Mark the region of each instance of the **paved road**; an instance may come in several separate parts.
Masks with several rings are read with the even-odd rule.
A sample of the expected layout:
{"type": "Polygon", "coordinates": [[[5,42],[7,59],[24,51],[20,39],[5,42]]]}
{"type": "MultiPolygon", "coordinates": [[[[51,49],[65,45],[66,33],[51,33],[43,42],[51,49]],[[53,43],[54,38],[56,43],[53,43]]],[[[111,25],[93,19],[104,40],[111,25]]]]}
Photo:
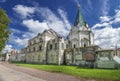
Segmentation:
{"type": "Polygon", "coordinates": [[[1,64],[0,65],[0,81],[45,81],[47,80],[43,80],[29,75],[22,72],[17,71],[4,66],[1,64]]]}

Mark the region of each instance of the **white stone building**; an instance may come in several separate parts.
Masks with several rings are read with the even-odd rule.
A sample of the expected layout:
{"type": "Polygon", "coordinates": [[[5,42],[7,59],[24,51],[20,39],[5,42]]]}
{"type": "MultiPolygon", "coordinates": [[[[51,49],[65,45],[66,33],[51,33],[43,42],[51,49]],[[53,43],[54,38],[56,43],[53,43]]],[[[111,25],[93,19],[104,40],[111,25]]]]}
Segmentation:
{"type": "Polygon", "coordinates": [[[84,47],[94,45],[94,35],[92,31],[91,32],[90,28],[83,18],[81,12],[80,13],[80,8],[78,8],[78,12],[76,18],[76,19],[73,26],[70,31],[69,35],[67,37],[67,39],[66,39],[60,35],[52,29],[45,30],[43,33],[39,33],[36,37],[33,38],[28,41],[28,46],[26,48],[22,49],[22,51],[25,55],[26,53],[25,58],[26,62],[35,63],[42,63],[57,64],[61,64],[63,63],[64,55],[64,50],[69,47],[69,48],[73,48],[84,47]]]}
{"type": "Polygon", "coordinates": [[[81,12],[80,13],[80,9],[79,7],[78,11],[75,22],[72,28],[71,29],[71,30],[68,36],[68,39],[71,43],[72,48],[83,47],[94,45],[94,35],[92,31],[91,31],[89,26],[83,18],[81,12]]]}

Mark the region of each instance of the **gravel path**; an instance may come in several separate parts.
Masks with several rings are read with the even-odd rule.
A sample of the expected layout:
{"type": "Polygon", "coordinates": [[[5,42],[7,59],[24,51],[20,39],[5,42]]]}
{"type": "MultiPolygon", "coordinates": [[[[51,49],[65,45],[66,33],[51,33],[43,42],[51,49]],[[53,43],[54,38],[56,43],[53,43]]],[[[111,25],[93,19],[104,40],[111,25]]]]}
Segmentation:
{"type": "MultiPolygon", "coordinates": [[[[8,79],[10,80],[6,80],[4,81],[44,81],[45,80],[48,81],[96,81],[94,80],[87,80],[82,78],[78,78],[73,76],[62,74],[58,73],[54,73],[43,71],[30,68],[23,67],[17,66],[13,64],[6,63],[2,63],[3,66],[0,65],[0,68],[4,68],[7,69],[8,73],[9,74],[5,76],[11,77],[11,79],[15,77],[19,77],[19,79],[20,80],[12,80],[8,79]],[[26,77],[27,76],[29,77],[26,79],[25,80],[26,77]],[[37,78],[41,78],[41,79],[39,80],[37,78]],[[5,67],[9,67],[10,68],[5,68],[5,67]],[[11,75],[12,72],[14,75],[11,75]],[[23,77],[20,78],[21,75],[23,77]],[[32,75],[30,76],[27,75],[32,75]],[[22,80],[20,79],[23,78],[22,80]],[[35,79],[37,80],[32,80],[35,79]],[[34,77],[38,77],[36,78],[34,77]],[[31,80],[28,80],[29,79],[31,80]],[[41,80],[42,79],[44,79],[42,80],[41,80]]],[[[0,70],[0,74],[1,72],[3,70],[0,70]]],[[[6,77],[1,77],[4,78],[6,77]]]]}
{"type": "Polygon", "coordinates": [[[45,81],[47,80],[43,80],[39,78],[34,77],[30,75],[26,74],[22,72],[17,71],[4,66],[1,64],[0,65],[0,81],[45,81]]]}

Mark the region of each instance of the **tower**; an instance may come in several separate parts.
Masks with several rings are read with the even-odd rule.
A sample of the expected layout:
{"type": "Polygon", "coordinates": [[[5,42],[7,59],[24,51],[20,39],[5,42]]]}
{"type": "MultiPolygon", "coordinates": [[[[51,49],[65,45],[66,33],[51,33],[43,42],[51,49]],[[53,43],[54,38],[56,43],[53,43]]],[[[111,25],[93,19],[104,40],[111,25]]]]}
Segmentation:
{"type": "Polygon", "coordinates": [[[80,10],[80,6],[78,3],[78,10],[77,14],[73,27],[72,26],[70,32],[68,36],[68,40],[69,40],[71,45],[69,45],[73,47],[71,48],[84,47],[89,46],[94,44],[93,40],[94,42],[94,35],[92,31],[91,32],[90,28],[84,19],[80,10]]]}

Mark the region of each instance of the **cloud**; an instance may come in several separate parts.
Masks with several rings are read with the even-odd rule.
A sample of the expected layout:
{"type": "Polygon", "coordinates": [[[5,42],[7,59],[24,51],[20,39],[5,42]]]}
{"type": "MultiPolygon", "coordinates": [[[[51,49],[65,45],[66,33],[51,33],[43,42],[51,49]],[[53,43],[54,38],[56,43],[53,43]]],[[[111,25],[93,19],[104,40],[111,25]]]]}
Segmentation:
{"type": "Polygon", "coordinates": [[[120,34],[119,31],[120,33],[120,28],[117,28],[107,27],[105,28],[104,28],[100,30],[94,30],[95,38],[94,36],[95,40],[95,44],[96,44],[103,48],[114,48],[117,43],[118,47],[120,47],[119,41],[120,43],[120,37],[119,39],[120,34]]]}
{"type": "Polygon", "coordinates": [[[67,13],[62,10],[63,9],[58,9],[58,11],[62,19],[66,29],[67,30],[69,31],[71,28],[71,26],[67,18],[67,13]]]}
{"type": "Polygon", "coordinates": [[[109,27],[110,25],[110,23],[109,22],[106,22],[102,23],[98,23],[93,26],[92,29],[99,29],[105,27],[109,27]]]}
{"type": "Polygon", "coordinates": [[[108,5],[109,1],[110,0],[103,0],[102,3],[101,7],[102,5],[101,9],[103,17],[104,16],[108,15],[109,9],[109,3],[108,5]]]}
{"type": "Polygon", "coordinates": [[[23,18],[22,24],[26,27],[27,27],[29,31],[35,33],[35,34],[43,32],[45,29],[51,28],[57,32],[58,33],[62,35],[63,36],[64,36],[68,35],[69,31],[71,27],[71,26],[67,18],[67,14],[64,10],[60,9],[58,9],[58,14],[56,14],[49,9],[50,8],[42,7],[34,6],[30,7],[22,5],[16,5],[13,9],[16,13],[20,15],[21,18],[23,18]],[[42,20],[38,19],[33,19],[35,18],[30,16],[34,15],[33,14],[38,18],[40,17],[42,20]],[[38,15],[39,13],[39,16],[38,15]]]}
{"type": "Polygon", "coordinates": [[[48,29],[48,27],[46,23],[42,22],[40,22],[37,20],[29,19],[31,20],[23,20],[22,24],[23,22],[23,26],[24,25],[32,32],[38,34],[36,33],[41,33],[42,32],[46,29],[48,29]]]}
{"type": "Polygon", "coordinates": [[[38,10],[41,15],[44,19],[44,22],[47,23],[48,27],[53,29],[54,30],[58,33],[62,35],[63,36],[64,36],[68,35],[70,27],[70,24],[67,18],[67,13],[64,11],[60,9],[58,9],[58,10],[60,17],[59,17],[48,8],[41,8],[38,10]]]}
{"type": "Polygon", "coordinates": [[[22,31],[15,29],[9,29],[12,31],[12,35],[11,33],[10,38],[8,42],[12,45],[19,48],[24,47],[28,45],[28,40],[35,36],[35,34],[30,32],[25,31],[27,32],[23,31],[22,31]]]}
{"type": "Polygon", "coordinates": [[[100,21],[102,22],[106,22],[111,20],[112,19],[108,16],[100,16],[100,21]]]}
{"type": "Polygon", "coordinates": [[[120,47],[120,43],[119,45],[120,39],[120,27],[119,26],[117,27],[113,27],[113,25],[118,25],[116,24],[120,23],[120,9],[115,9],[115,15],[113,16],[107,16],[109,15],[104,16],[100,16],[100,22],[95,24],[92,28],[93,31],[95,35],[95,44],[96,44],[104,48],[111,48],[115,47],[116,43],[118,46],[119,47],[120,47]]]}
{"type": "Polygon", "coordinates": [[[44,7],[30,7],[22,5],[17,5],[13,8],[14,12],[15,10],[17,14],[21,16],[19,17],[22,17],[22,25],[24,25],[27,29],[28,27],[28,31],[24,32],[26,31],[22,31],[15,29],[10,29],[14,32],[10,35],[10,39],[9,43],[14,46],[18,48],[24,47],[27,46],[28,40],[32,38],[39,33],[41,33],[46,29],[52,28],[54,30],[58,33],[61,34],[61,35],[66,37],[68,34],[71,27],[71,26],[67,18],[67,14],[64,10],[60,9],[58,9],[57,15],[48,8],[44,7]],[[36,19],[33,18],[35,17],[27,18],[30,16],[34,14],[38,19],[40,17],[42,20],[36,19]],[[39,16],[38,15],[39,13],[39,16]]]}
{"type": "Polygon", "coordinates": [[[39,20],[30,19],[26,20],[23,20],[22,24],[26,26],[29,30],[30,31],[37,34],[38,33],[42,33],[45,29],[49,29],[50,28],[54,30],[58,33],[62,35],[63,36],[67,36],[71,27],[71,26],[67,18],[67,13],[61,9],[58,9],[59,16],[58,16],[54,13],[48,8],[39,7],[35,9],[38,9],[36,10],[37,14],[42,15],[40,16],[44,19],[43,20],[41,23],[39,20]]]}
{"type": "Polygon", "coordinates": [[[14,49],[13,48],[12,45],[6,45],[4,49],[3,48],[3,53],[10,52],[14,49]]]}
{"type": "Polygon", "coordinates": [[[29,17],[35,12],[35,8],[33,7],[29,7],[22,5],[17,5],[12,9],[23,18],[29,17]]]}

